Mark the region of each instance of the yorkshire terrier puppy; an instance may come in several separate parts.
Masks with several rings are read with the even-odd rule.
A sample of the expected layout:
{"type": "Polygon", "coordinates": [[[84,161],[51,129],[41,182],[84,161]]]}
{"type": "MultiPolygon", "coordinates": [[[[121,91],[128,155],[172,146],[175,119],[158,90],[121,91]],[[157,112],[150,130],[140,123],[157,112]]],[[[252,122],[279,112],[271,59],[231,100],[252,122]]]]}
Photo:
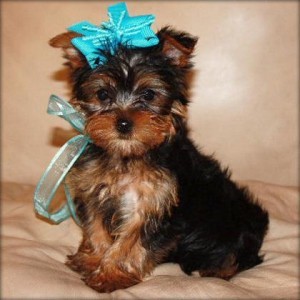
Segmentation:
{"type": "Polygon", "coordinates": [[[114,54],[103,51],[106,61],[94,69],[90,67],[82,53],[72,45],[71,40],[79,34],[70,31],[54,37],[49,43],[54,47],[62,48],[71,68],[73,88],[72,104],[86,116],[86,134],[90,136],[92,142],[68,174],[67,182],[72,192],[83,232],[83,240],[76,254],[68,256],[67,266],[81,274],[86,284],[100,292],[108,292],[137,284],[159,264],[167,262],[177,263],[187,275],[197,270],[201,276],[212,276],[228,279],[237,273],[252,267],[262,262],[262,257],[258,254],[268,227],[268,214],[246,189],[231,181],[229,171],[222,168],[215,159],[200,152],[188,135],[187,121],[188,87],[187,76],[192,67],[191,58],[197,39],[185,32],[178,32],[168,26],[157,32],[159,44],[145,48],[130,48],[121,45],[114,54]]]}

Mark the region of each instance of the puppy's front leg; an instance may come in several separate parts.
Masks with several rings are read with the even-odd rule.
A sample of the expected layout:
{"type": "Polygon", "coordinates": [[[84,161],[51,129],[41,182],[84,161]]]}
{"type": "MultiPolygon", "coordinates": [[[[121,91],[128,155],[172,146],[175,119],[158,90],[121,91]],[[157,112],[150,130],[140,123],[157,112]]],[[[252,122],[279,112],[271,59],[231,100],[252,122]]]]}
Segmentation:
{"type": "Polygon", "coordinates": [[[68,266],[73,270],[80,273],[85,277],[88,276],[96,270],[99,266],[101,261],[104,256],[105,252],[110,248],[113,242],[112,239],[104,228],[102,218],[98,216],[87,226],[83,227],[83,239],[77,253],[73,255],[69,255],[66,264],[68,266]]]}
{"type": "Polygon", "coordinates": [[[98,269],[94,271],[91,275],[85,278],[86,284],[100,292],[110,292],[115,290],[129,287],[142,281],[142,278],[154,268],[155,262],[150,259],[150,256],[146,249],[142,246],[140,236],[141,229],[143,225],[138,217],[128,223],[123,225],[116,235],[116,239],[112,246],[107,250],[98,269]]]}

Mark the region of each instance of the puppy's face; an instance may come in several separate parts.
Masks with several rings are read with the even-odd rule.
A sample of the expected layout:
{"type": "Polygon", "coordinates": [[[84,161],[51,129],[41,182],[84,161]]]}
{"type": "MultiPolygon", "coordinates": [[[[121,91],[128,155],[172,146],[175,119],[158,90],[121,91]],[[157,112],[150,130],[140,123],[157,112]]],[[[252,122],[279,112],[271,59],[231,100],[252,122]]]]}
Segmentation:
{"type": "Polygon", "coordinates": [[[92,70],[83,57],[72,45],[70,41],[74,34],[68,33],[56,37],[50,41],[51,46],[63,48],[72,68],[73,88],[74,98],[70,101],[79,108],[87,117],[86,132],[95,144],[112,154],[117,154],[123,156],[141,156],[151,149],[157,147],[170,138],[176,133],[178,119],[184,119],[187,101],[186,96],[185,78],[186,72],[190,67],[189,59],[195,45],[196,39],[184,33],[179,33],[164,27],[158,34],[160,41],[159,45],[144,49],[129,49],[125,47],[120,47],[115,55],[106,54],[106,63],[92,70]]]}

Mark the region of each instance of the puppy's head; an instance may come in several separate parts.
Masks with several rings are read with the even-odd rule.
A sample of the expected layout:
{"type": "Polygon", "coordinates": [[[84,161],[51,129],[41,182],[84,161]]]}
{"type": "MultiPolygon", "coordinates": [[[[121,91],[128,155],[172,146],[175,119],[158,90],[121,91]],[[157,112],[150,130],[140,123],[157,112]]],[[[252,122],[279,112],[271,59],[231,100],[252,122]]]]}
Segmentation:
{"type": "Polygon", "coordinates": [[[71,102],[86,115],[87,120],[86,131],[95,144],[111,153],[116,153],[122,156],[141,156],[151,149],[159,146],[172,138],[185,121],[187,100],[186,79],[187,72],[192,66],[190,60],[197,39],[186,33],[176,31],[166,26],[158,32],[159,44],[148,48],[136,48],[130,49],[121,45],[113,55],[108,51],[104,51],[100,54],[106,58],[105,62],[92,69],[83,55],[72,45],[71,40],[79,35],[77,33],[69,32],[59,35],[50,40],[50,45],[63,49],[72,73],[73,89],[73,97],[71,102]]]}

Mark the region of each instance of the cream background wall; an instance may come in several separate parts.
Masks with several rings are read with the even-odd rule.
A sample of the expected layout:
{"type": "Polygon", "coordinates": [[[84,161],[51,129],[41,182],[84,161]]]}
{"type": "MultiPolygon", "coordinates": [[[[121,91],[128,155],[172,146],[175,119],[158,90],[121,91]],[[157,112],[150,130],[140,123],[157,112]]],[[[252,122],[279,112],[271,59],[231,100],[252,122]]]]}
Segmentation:
{"type": "MultiPolygon", "coordinates": [[[[157,18],[153,28],[157,29],[168,24],[199,36],[195,60],[195,74],[192,84],[191,96],[192,103],[189,110],[191,134],[193,138],[202,148],[205,153],[214,153],[224,166],[229,165],[235,179],[252,179],[287,185],[298,185],[298,179],[298,5],[296,1],[126,1],[131,15],[154,13],[157,18]]],[[[64,121],[46,114],[46,110],[49,94],[54,93],[68,98],[69,92],[67,84],[63,80],[65,73],[61,52],[48,46],[47,41],[73,23],[83,20],[88,20],[95,24],[106,20],[106,7],[114,2],[108,1],[19,1],[13,2],[5,1],[1,3],[2,25],[2,87],[1,91],[2,107],[2,180],[35,184],[59,148],[51,144],[54,128],[70,129],[69,125],[64,121]]]]}

